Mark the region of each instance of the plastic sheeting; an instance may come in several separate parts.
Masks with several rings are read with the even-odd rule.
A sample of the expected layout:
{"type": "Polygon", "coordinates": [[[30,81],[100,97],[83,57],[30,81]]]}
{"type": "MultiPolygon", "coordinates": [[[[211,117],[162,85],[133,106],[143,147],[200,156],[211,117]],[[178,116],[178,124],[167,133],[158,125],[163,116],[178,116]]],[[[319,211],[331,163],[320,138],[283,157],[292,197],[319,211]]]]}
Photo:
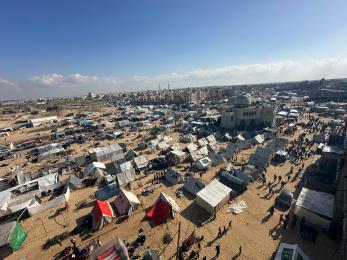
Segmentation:
{"type": "Polygon", "coordinates": [[[242,200],[243,201],[240,201],[229,206],[227,210],[227,212],[235,214],[240,214],[243,210],[243,209],[247,208],[247,207],[246,203],[242,200]]]}
{"type": "Polygon", "coordinates": [[[104,201],[115,196],[119,194],[119,188],[117,183],[116,183],[109,185],[101,189],[96,191],[95,194],[96,198],[99,200],[104,201]]]}

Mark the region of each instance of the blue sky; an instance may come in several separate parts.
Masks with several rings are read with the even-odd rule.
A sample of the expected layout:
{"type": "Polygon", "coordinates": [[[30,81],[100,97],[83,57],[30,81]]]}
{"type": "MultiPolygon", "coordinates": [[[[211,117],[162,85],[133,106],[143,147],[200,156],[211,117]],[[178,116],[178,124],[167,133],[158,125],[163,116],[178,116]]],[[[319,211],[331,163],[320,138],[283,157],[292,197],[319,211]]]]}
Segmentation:
{"type": "Polygon", "coordinates": [[[174,87],[220,84],[254,83],[263,81],[290,80],[320,77],[347,77],[347,0],[271,0],[205,1],[201,0],[147,1],[134,0],[120,1],[88,1],[84,0],[34,1],[5,0],[0,2],[0,88],[5,97],[20,96],[26,97],[42,95],[81,94],[93,89],[97,92],[136,90],[156,87],[159,83],[166,85],[169,80],[174,87]],[[260,69],[256,65],[273,68],[264,79],[255,73],[260,69]],[[313,69],[301,74],[300,66],[307,68],[309,64],[313,69]],[[244,69],[242,76],[238,75],[240,68],[244,69]]]}

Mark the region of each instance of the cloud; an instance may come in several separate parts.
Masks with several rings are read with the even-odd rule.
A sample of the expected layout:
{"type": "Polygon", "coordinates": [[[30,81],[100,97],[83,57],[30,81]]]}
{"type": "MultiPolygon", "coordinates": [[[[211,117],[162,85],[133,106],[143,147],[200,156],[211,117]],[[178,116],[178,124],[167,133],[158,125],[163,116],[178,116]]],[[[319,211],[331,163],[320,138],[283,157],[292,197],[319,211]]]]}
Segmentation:
{"type": "Polygon", "coordinates": [[[286,81],[318,79],[323,78],[340,78],[347,77],[347,57],[339,57],[337,58],[325,58],[300,61],[291,59],[266,63],[243,64],[207,69],[198,69],[184,73],[169,73],[154,75],[136,75],[125,77],[86,75],[78,73],[66,75],[56,73],[37,75],[25,80],[17,81],[11,81],[0,78],[0,86],[4,94],[3,97],[22,94],[24,98],[28,97],[81,95],[91,91],[101,93],[117,92],[138,91],[149,89],[157,89],[158,84],[166,85],[168,82],[172,88],[220,85],[247,84],[286,81]],[[19,94],[13,92],[18,91],[18,87],[21,91],[19,94]]]}
{"type": "Polygon", "coordinates": [[[14,87],[17,85],[13,82],[9,81],[2,78],[0,78],[0,88],[3,88],[14,87]]]}

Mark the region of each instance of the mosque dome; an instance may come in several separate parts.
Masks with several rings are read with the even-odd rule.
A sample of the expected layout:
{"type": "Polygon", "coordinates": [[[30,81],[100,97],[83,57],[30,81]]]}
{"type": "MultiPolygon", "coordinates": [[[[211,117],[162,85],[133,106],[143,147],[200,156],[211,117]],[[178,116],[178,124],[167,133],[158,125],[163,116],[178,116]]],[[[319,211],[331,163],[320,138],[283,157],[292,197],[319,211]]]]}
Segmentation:
{"type": "Polygon", "coordinates": [[[252,102],[250,96],[248,95],[242,95],[238,96],[233,99],[233,103],[235,107],[246,107],[250,106],[252,102]]]}

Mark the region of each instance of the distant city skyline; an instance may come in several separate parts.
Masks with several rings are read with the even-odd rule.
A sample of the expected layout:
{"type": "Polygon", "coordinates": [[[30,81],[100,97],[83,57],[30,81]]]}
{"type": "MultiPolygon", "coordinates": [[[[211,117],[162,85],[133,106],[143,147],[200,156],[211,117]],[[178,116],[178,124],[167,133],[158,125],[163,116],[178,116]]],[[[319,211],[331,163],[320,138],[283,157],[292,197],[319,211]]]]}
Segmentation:
{"type": "Polygon", "coordinates": [[[347,21],[346,17],[347,1],[343,0],[329,1],[322,0],[292,1],[287,0],[251,1],[183,1],[165,2],[157,0],[149,1],[56,1],[30,0],[26,1],[13,0],[0,2],[0,83],[1,99],[14,99],[56,96],[68,96],[85,94],[91,91],[97,93],[140,91],[147,89],[158,89],[159,84],[165,88],[169,82],[172,88],[195,87],[201,86],[246,84],[347,77],[347,21]]]}

